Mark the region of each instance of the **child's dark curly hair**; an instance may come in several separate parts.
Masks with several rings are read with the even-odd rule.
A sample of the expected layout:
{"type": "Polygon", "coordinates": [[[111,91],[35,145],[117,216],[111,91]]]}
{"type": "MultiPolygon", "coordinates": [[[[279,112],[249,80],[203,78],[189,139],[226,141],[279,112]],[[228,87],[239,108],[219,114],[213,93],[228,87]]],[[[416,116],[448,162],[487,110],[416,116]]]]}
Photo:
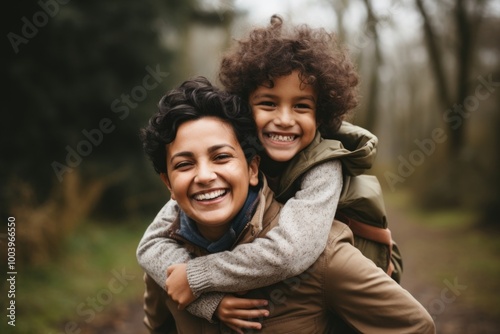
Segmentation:
{"type": "MultiPolygon", "coordinates": [[[[170,143],[175,139],[179,126],[185,122],[211,116],[219,118],[232,127],[248,162],[257,153],[260,146],[256,137],[256,129],[251,110],[247,103],[241,101],[240,97],[220,90],[213,86],[205,77],[199,77],[186,81],[177,88],[170,91],[160,99],[158,111],[150,118],[148,126],[142,129],[140,135],[144,150],[153,164],[156,173],[167,173],[166,154],[166,145],[170,143]]],[[[202,137],[196,140],[203,140],[202,137]]]]}
{"type": "Polygon", "coordinates": [[[253,29],[247,38],[239,41],[235,48],[226,53],[222,59],[219,77],[226,90],[248,99],[249,95],[260,85],[272,85],[274,78],[291,74],[295,70],[299,70],[301,81],[313,85],[318,94],[316,120],[323,135],[335,133],[340,125],[346,113],[357,106],[357,93],[358,75],[346,52],[337,44],[334,36],[323,29],[313,29],[306,25],[297,26],[290,30],[286,30],[283,26],[283,21],[278,15],[273,15],[269,27],[253,29]]]}

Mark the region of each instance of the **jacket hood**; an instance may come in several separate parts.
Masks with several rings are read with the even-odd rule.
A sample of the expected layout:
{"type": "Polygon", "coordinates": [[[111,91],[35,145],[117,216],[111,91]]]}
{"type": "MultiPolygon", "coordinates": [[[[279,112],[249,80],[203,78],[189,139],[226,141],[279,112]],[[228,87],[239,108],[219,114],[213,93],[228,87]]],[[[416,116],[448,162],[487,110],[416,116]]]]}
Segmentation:
{"type": "Polygon", "coordinates": [[[289,198],[292,186],[299,177],[315,166],[328,160],[340,159],[343,169],[344,174],[350,176],[355,176],[360,175],[372,167],[376,154],[378,141],[377,137],[367,130],[347,122],[343,122],[338,132],[329,139],[323,139],[318,131],[315,137],[311,144],[294,157],[289,163],[280,180],[278,189],[276,190],[277,198],[281,201],[286,198],[289,198]]]}
{"type": "Polygon", "coordinates": [[[371,168],[376,156],[377,150],[378,138],[372,133],[365,129],[347,122],[343,122],[338,132],[333,135],[331,139],[322,139],[326,142],[339,141],[341,149],[337,157],[341,159],[344,170],[348,175],[353,176],[361,175],[367,170],[371,168]]]}

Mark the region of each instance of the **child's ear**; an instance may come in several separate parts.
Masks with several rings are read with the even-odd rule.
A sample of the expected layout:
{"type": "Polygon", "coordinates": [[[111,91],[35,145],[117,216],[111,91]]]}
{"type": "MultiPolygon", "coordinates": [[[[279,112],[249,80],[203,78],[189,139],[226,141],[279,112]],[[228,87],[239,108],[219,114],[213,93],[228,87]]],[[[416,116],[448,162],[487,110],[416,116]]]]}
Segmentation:
{"type": "Polygon", "coordinates": [[[165,185],[166,185],[169,190],[171,195],[171,199],[175,200],[175,197],[172,191],[170,181],[169,181],[167,173],[160,173],[160,177],[165,185]]]}
{"type": "Polygon", "coordinates": [[[257,186],[259,181],[258,178],[260,161],[260,157],[256,154],[252,159],[249,164],[249,184],[252,186],[257,186]]]}

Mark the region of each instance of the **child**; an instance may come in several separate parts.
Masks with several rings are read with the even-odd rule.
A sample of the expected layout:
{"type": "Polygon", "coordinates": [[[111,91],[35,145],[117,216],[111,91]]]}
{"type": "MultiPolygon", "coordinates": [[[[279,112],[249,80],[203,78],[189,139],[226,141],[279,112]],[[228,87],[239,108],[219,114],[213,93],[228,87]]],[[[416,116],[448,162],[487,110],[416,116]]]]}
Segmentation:
{"type": "MultiPolygon", "coordinates": [[[[203,78],[187,82],[167,94],[160,102],[160,109],[142,133],[146,151],[180,208],[177,216],[165,233],[196,257],[203,258],[205,254],[224,251],[265,236],[277,224],[281,205],[275,201],[264,177],[259,176],[256,152],[252,144],[256,132],[251,114],[236,96],[219,91],[203,78]]],[[[352,234],[345,224],[335,221],[329,235],[327,246],[320,257],[306,273],[288,280],[250,292],[248,297],[269,299],[269,310],[257,309],[245,314],[255,318],[271,315],[263,321],[263,331],[275,333],[305,332],[312,333],[325,333],[335,329],[330,319],[330,311],[335,311],[361,332],[398,333],[405,332],[434,333],[434,328],[431,317],[416,300],[352,246],[352,234]]],[[[146,324],[155,333],[176,331],[180,333],[222,333],[226,328],[221,324],[214,324],[178,309],[177,305],[156,283],[146,276],[146,324]]],[[[229,326],[240,333],[239,325],[229,326]]]]}
{"type": "Polygon", "coordinates": [[[137,254],[139,263],[160,286],[164,286],[168,267],[168,294],[183,307],[196,297],[202,296],[188,306],[188,311],[211,320],[223,296],[219,293],[205,293],[219,291],[226,292],[243,291],[269,285],[299,274],[311,266],[325,248],[343,185],[342,165],[345,171],[354,175],[369,167],[375,153],[376,138],[365,131],[359,132],[357,127],[346,125],[338,131],[343,115],[356,105],[357,76],[352,65],[342,52],[334,48],[331,35],[321,29],[314,30],[304,26],[288,33],[283,31],[281,18],[273,17],[271,26],[264,29],[255,29],[246,40],[240,42],[222,61],[220,77],[227,89],[239,95],[250,103],[258,128],[258,134],[265,152],[262,156],[262,169],[281,200],[286,202],[281,212],[279,224],[263,238],[259,238],[252,243],[238,246],[232,251],[191,259],[189,254],[166,235],[165,231],[179,213],[176,203],[171,201],[162,209],[141,240],[137,254]],[[325,134],[342,135],[342,139],[354,138],[355,146],[343,145],[338,141],[325,141],[319,137],[318,128],[325,134]],[[327,159],[321,155],[326,151],[333,152],[327,159]],[[342,157],[342,164],[334,157],[342,157]],[[327,150],[316,150],[323,147],[327,150]]]}
{"type": "MultiPolygon", "coordinates": [[[[285,203],[301,188],[300,182],[307,172],[323,162],[335,159],[341,159],[344,174],[343,187],[337,214],[341,220],[349,224],[355,235],[356,246],[367,256],[399,282],[402,268],[398,250],[393,243],[387,225],[381,188],[375,176],[361,175],[370,168],[376,153],[377,138],[366,130],[341,121],[343,116],[357,104],[356,86],[358,82],[358,77],[345,52],[336,44],[333,36],[322,29],[313,29],[303,26],[287,31],[278,16],[273,16],[269,27],[252,31],[247,39],[238,42],[237,46],[226,54],[222,61],[219,77],[226,89],[248,100],[252,107],[259,130],[259,137],[267,154],[263,159],[262,169],[267,176],[275,176],[277,182],[271,185],[279,201],[285,203]],[[313,100],[286,101],[294,97],[291,92],[294,87],[301,89],[310,88],[313,100]],[[277,88],[293,72],[299,73],[298,81],[290,82],[291,87],[277,88]],[[292,108],[290,102],[299,103],[291,113],[293,117],[287,118],[286,108],[292,108]],[[295,139],[285,134],[294,135],[302,129],[303,133],[295,139]],[[338,140],[321,140],[319,132],[324,137],[338,140]],[[290,138],[289,142],[278,138],[277,134],[281,134],[281,138],[290,138]],[[284,162],[277,165],[276,161],[284,162]]],[[[330,182],[327,175],[321,175],[324,182],[330,182]]]]}

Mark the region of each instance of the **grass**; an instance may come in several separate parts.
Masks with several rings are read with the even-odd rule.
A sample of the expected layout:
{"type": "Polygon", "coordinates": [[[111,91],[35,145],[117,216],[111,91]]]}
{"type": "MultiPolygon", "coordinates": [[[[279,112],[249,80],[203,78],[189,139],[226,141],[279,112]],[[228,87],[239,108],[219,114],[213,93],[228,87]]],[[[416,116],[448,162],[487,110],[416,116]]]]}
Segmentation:
{"type": "MultiPolygon", "coordinates": [[[[38,267],[19,268],[16,280],[16,333],[65,333],[64,326],[75,329],[69,332],[78,332],[77,328],[83,324],[93,321],[112,309],[139,299],[143,293],[142,272],[136,261],[135,251],[140,238],[146,227],[145,223],[137,221],[110,225],[97,222],[86,222],[66,241],[60,256],[57,260],[38,267]]],[[[2,334],[7,332],[4,326],[10,327],[3,320],[0,327],[2,334]]],[[[2,290],[2,296],[7,293],[2,290]]]]}
{"type": "MultiPolygon", "coordinates": [[[[59,259],[40,267],[18,268],[16,287],[16,331],[11,331],[4,318],[0,324],[0,333],[78,333],[78,329],[86,324],[99,323],[99,319],[132,302],[139,302],[143,292],[142,271],[136,262],[135,250],[148,222],[134,221],[118,224],[109,224],[96,221],[84,223],[66,242],[59,259]],[[74,331],[64,331],[66,325],[74,331]],[[124,274],[119,285],[117,278],[124,274]]],[[[418,271],[426,276],[425,281],[441,290],[446,286],[442,282],[452,282],[456,277],[459,283],[467,286],[456,301],[489,315],[500,317],[500,303],[496,292],[500,290],[500,244],[497,240],[498,235],[484,233],[473,225],[474,213],[455,210],[424,212],[411,205],[411,195],[399,193],[386,199],[388,204],[404,213],[403,217],[416,224],[426,238],[416,237],[407,241],[407,248],[423,258],[425,267],[418,271]]],[[[0,293],[6,297],[5,284],[0,293]]]]}

